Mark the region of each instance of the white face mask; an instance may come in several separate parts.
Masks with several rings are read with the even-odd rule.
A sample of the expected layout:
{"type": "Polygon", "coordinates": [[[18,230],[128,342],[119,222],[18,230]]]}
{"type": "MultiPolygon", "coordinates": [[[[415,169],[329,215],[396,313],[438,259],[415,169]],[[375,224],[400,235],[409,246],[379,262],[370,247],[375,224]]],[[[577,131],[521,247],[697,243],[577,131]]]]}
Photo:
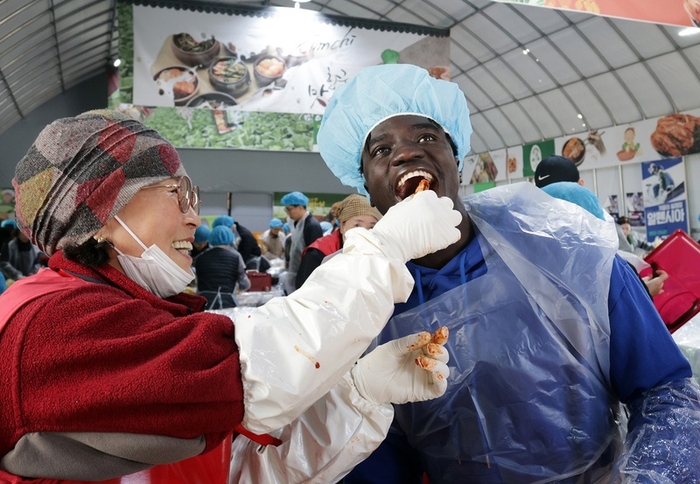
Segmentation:
{"type": "Polygon", "coordinates": [[[166,298],[182,292],[194,278],[193,272],[182,269],[155,244],[147,248],[143,243],[126,225],[119,217],[115,216],[117,221],[141,246],[144,250],[140,257],[136,257],[122,253],[118,248],[114,247],[118,254],[117,258],[126,275],[148,291],[162,298],[166,298]]]}

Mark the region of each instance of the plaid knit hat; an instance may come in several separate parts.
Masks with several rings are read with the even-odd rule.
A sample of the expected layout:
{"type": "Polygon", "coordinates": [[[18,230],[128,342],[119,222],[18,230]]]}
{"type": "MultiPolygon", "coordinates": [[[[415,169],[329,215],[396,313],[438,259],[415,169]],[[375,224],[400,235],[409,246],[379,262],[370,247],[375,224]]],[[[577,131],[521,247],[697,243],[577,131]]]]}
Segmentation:
{"type": "Polygon", "coordinates": [[[342,201],[338,210],[337,216],[340,222],[343,223],[353,217],[366,215],[373,216],[379,221],[382,217],[381,213],[375,208],[371,206],[368,199],[364,196],[357,194],[351,194],[342,201]]]}
{"type": "Polygon", "coordinates": [[[16,194],[16,216],[19,228],[42,250],[50,255],[68,245],[80,245],[91,237],[127,204],[141,188],[171,178],[186,174],[175,148],[156,132],[124,114],[115,111],[99,110],[88,112],[72,118],[59,119],[44,128],[25,156],[17,165],[13,184],[16,194]]]}

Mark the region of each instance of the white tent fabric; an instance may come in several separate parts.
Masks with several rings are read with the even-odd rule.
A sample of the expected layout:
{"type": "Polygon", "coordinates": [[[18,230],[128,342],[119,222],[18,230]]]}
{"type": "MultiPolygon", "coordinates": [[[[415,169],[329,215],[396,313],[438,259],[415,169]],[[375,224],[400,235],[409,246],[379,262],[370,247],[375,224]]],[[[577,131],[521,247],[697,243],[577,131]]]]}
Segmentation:
{"type": "MultiPolygon", "coordinates": [[[[300,6],[321,13],[450,29],[452,78],[468,96],[474,130],[471,147],[477,153],[586,131],[586,126],[607,127],[700,108],[700,34],[681,37],[679,27],[652,24],[532,6],[481,0],[313,0],[300,6]]],[[[82,81],[106,71],[118,48],[115,0],[0,0],[0,134],[49,99],[82,81]]],[[[271,6],[293,7],[293,0],[240,1],[224,0],[206,2],[161,0],[158,5],[271,6]]]]}

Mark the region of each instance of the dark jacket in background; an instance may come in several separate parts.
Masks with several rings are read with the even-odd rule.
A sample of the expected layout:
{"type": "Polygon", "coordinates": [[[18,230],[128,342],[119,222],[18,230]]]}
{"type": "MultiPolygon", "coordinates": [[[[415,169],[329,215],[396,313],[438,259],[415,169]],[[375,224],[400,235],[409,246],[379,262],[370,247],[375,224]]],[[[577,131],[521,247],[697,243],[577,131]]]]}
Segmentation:
{"type": "Polygon", "coordinates": [[[214,309],[235,307],[234,294],[237,282],[242,290],[247,290],[250,286],[250,282],[246,275],[240,254],[231,248],[216,246],[199,254],[194,263],[197,280],[197,293],[207,298],[207,309],[214,309]],[[216,301],[220,294],[220,304],[216,301]]]}
{"type": "Polygon", "coordinates": [[[257,240],[250,230],[236,222],[234,224],[237,232],[241,240],[238,245],[237,249],[243,259],[244,263],[247,263],[251,258],[261,256],[261,251],[259,246],[257,240]]]}

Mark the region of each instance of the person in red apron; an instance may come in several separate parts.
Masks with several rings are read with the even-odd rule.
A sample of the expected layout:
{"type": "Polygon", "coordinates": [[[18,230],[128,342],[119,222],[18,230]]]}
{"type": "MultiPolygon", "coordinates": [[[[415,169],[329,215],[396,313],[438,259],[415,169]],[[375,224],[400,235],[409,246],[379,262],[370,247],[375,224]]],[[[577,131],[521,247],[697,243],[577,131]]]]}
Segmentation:
{"type": "Polygon", "coordinates": [[[323,442],[333,453],[313,464],[299,480],[309,479],[335,465],[334,476],[343,474],[377,446],[386,434],[392,414],[389,402],[434,398],[445,393],[447,353],[420,334],[379,348],[358,360],[387,321],[395,301],[406,300],[413,284],[403,265],[406,260],[451,244],[458,238],[457,215],[450,201],[435,196],[419,198],[418,225],[427,234],[419,243],[401,243],[407,232],[406,212],[416,212],[410,200],[370,234],[357,228],[344,254],[293,297],[279,298],[236,321],[225,315],[202,311],[206,298],[182,292],[192,280],[190,251],[199,222],[199,191],[187,175],[176,150],[154,130],[116,111],[94,111],[58,120],[45,127],[15,170],[17,227],[50,256],[49,267],[14,284],[0,299],[0,370],[0,483],[97,481],[132,482],[205,484],[226,481],[231,459],[255,481],[264,470],[245,453],[229,452],[230,441],[251,438],[272,448],[286,437],[261,435],[280,429],[293,429],[311,407],[330,400],[356,414],[355,436],[324,431],[329,422],[317,417],[310,428],[334,438],[323,442]]]}
{"type": "Polygon", "coordinates": [[[317,267],[321,265],[325,258],[340,250],[343,246],[344,234],[352,228],[360,227],[371,229],[381,219],[381,215],[377,209],[371,206],[367,198],[358,194],[351,194],[340,202],[336,209],[336,214],[339,225],[338,229],[316,240],[304,249],[298,271],[296,275],[296,287],[300,287],[317,267]]]}

